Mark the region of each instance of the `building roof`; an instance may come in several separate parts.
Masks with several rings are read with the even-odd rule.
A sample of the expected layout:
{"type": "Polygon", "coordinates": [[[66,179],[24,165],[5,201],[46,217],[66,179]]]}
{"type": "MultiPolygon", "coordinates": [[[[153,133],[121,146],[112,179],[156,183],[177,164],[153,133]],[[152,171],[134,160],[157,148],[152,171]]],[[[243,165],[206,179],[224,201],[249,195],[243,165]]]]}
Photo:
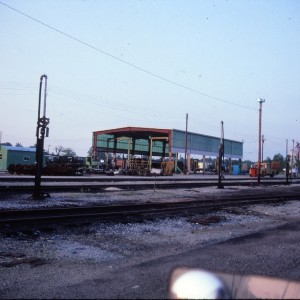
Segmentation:
{"type": "MultiPolygon", "coordinates": [[[[97,151],[102,152],[113,152],[126,153],[130,150],[137,154],[141,154],[148,155],[151,147],[156,156],[164,153],[183,153],[186,151],[190,154],[217,156],[219,155],[220,137],[215,137],[197,133],[182,131],[184,130],[172,129],[144,128],[143,127],[125,127],[121,128],[111,129],[93,132],[93,143],[95,154],[97,151]],[[148,142],[153,139],[153,143],[148,142]],[[128,142],[125,138],[129,138],[128,142]]],[[[226,139],[224,139],[224,153],[226,157],[238,158],[242,158],[243,154],[243,142],[226,139]]]]}
{"type": "Polygon", "coordinates": [[[8,151],[15,151],[30,152],[36,152],[36,148],[30,147],[26,147],[14,146],[0,145],[0,148],[3,148],[7,150],[8,151]]]}
{"type": "Polygon", "coordinates": [[[141,127],[124,127],[122,128],[118,128],[99,131],[96,131],[93,133],[97,135],[102,134],[110,134],[115,136],[116,137],[120,137],[124,136],[131,137],[133,136],[138,139],[148,139],[154,132],[156,136],[166,136],[173,131],[170,129],[147,128],[141,127]]]}

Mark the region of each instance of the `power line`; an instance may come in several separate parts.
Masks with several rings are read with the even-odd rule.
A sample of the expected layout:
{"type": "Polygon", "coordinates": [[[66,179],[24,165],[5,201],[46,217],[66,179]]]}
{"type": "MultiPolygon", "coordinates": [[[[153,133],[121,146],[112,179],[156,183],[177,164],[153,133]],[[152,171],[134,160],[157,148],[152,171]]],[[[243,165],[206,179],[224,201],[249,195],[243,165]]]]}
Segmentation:
{"type": "Polygon", "coordinates": [[[49,86],[49,93],[53,93],[59,96],[77,100],[77,101],[94,105],[105,107],[115,110],[117,110],[128,113],[132,113],[141,115],[147,115],[157,117],[161,117],[175,119],[182,119],[181,114],[159,113],[156,111],[145,108],[141,110],[136,109],[135,110],[136,106],[132,107],[132,106],[127,104],[114,102],[104,99],[104,98],[99,101],[99,98],[81,94],[76,93],[59,88],[54,86],[49,86]]]}
{"type": "Polygon", "coordinates": [[[255,108],[242,105],[229,101],[216,97],[212,96],[197,90],[181,84],[161,76],[154,73],[129,62],[109,53],[98,48],[75,37],[60,30],[41,21],[27,14],[0,1],[0,4],[34,21],[54,31],[81,44],[112,58],[129,66],[135,69],[164,81],[192,92],[196,93],[214,100],[229,104],[243,108],[253,110],[258,110],[255,108]]]}
{"type": "MultiPolygon", "coordinates": [[[[48,96],[55,98],[60,97],[64,98],[64,102],[70,103],[66,98],[72,99],[78,102],[86,103],[92,105],[100,106],[119,111],[136,114],[142,115],[146,115],[158,118],[163,117],[167,119],[183,119],[182,115],[178,114],[172,114],[168,112],[163,113],[148,109],[148,108],[145,109],[144,107],[138,110],[136,105],[134,106],[122,103],[114,102],[106,99],[87,95],[72,91],[53,85],[48,85],[48,96]]],[[[22,91],[36,91],[37,87],[36,84],[30,83],[3,82],[0,82],[0,90],[11,90],[19,92],[22,91]]],[[[14,95],[22,95],[20,94],[11,94],[14,95]]],[[[74,102],[71,104],[74,105],[74,102]]]]}

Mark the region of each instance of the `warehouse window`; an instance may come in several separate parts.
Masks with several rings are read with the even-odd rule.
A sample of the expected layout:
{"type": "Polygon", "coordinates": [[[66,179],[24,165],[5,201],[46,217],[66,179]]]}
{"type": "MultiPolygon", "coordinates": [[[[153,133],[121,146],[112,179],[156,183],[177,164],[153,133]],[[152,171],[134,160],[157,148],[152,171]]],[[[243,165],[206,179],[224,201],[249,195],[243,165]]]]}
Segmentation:
{"type": "Polygon", "coordinates": [[[29,161],[31,159],[27,156],[24,156],[23,160],[25,161],[29,161]]]}

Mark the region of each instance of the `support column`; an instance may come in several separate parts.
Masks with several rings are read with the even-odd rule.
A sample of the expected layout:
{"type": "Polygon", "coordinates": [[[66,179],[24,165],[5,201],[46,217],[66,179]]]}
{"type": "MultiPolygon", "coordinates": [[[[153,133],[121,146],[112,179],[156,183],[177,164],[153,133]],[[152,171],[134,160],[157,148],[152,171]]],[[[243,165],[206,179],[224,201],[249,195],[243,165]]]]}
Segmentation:
{"type": "Polygon", "coordinates": [[[163,161],[165,157],[166,147],[166,140],[163,140],[163,154],[162,161],[163,161]]]}
{"type": "Polygon", "coordinates": [[[170,130],[168,134],[168,143],[169,159],[171,162],[172,158],[172,131],[170,130]]]}
{"type": "Polygon", "coordinates": [[[96,153],[97,145],[97,136],[95,132],[93,134],[93,157],[96,158],[96,157],[97,151],[96,153]]]}
{"type": "Polygon", "coordinates": [[[128,149],[127,160],[127,164],[126,169],[129,169],[130,155],[130,146],[131,140],[132,139],[128,138],[128,149]]]}
{"type": "Polygon", "coordinates": [[[149,168],[151,173],[152,165],[152,141],[153,143],[152,138],[150,135],[148,140],[149,146],[149,168]]]}
{"type": "Polygon", "coordinates": [[[178,153],[175,153],[175,158],[174,171],[177,172],[178,166],[178,153]]]}
{"type": "Polygon", "coordinates": [[[135,154],[135,148],[136,140],[134,137],[132,140],[132,156],[136,155],[135,154]]]}

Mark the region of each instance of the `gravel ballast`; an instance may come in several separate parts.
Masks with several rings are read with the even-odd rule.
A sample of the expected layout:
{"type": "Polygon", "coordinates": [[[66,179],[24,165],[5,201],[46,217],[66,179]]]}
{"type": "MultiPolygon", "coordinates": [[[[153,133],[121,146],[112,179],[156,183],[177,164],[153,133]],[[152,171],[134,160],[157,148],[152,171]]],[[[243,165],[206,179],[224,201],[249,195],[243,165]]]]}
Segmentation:
{"type": "MultiPolygon", "coordinates": [[[[128,219],[126,223],[112,222],[106,223],[96,222],[74,225],[49,225],[22,231],[15,231],[3,227],[0,233],[0,298],[163,298],[168,298],[167,288],[169,275],[175,266],[197,267],[215,271],[244,274],[264,275],[300,281],[299,239],[300,235],[300,202],[295,200],[271,205],[256,205],[232,208],[203,215],[197,211],[194,215],[167,216],[157,219],[153,217],[142,220],[128,219]]],[[[3,195],[0,204],[0,209],[30,208],[37,206],[46,207],[72,205],[77,206],[93,204],[128,203],[135,201],[169,201],[182,198],[190,198],[227,197],[231,195],[276,192],[276,189],[288,191],[298,187],[284,186],[280,187],[235,188],[229,189],[203,188],[185,190],[128,192],[114,190],[99,194],[52,194],[50,198],[37,203],[25,196],[20,197],[12,195],[5,199],[3,195]]]]}

